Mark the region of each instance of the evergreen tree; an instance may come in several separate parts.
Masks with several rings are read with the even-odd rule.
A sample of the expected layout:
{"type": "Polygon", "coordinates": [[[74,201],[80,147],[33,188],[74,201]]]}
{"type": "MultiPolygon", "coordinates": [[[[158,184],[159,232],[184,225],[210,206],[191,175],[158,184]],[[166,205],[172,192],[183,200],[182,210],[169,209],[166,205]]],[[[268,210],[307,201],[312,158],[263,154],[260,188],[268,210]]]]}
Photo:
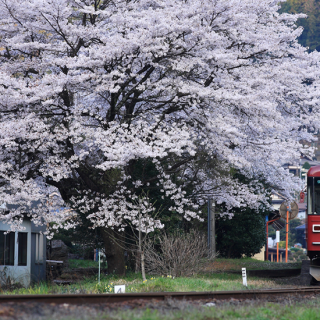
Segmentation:
{"type": "Polygon", "coordinates": [[[240,258],[244,255],[250,257],[257,253],[259,253],[265,242],[265,217],[266,213],[262,211],[258,212],[249,208],[237,209],[234,212],[234,216],[231,220],[225,217],[219,217],[216,221],[216,240],[217,250],[221,257],[234,258],[240,258]]]}

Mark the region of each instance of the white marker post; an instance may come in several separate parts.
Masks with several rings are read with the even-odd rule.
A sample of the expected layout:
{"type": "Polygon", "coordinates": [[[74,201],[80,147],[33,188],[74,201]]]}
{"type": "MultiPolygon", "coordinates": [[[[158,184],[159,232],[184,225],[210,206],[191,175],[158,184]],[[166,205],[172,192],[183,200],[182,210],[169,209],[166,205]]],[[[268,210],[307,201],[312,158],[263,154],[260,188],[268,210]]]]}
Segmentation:
{"type": "Polygon", "coordinates": [[[125,285],[117,285],[115,286],[114,287],[114,293],[125,293],[125,285]]]}
{"type": "Polygon", "coordinates": [[[242,268],[242,275],[243,281],[243,285],[247,287],[247,279],[246,272],[246,268],[242,268]]]}

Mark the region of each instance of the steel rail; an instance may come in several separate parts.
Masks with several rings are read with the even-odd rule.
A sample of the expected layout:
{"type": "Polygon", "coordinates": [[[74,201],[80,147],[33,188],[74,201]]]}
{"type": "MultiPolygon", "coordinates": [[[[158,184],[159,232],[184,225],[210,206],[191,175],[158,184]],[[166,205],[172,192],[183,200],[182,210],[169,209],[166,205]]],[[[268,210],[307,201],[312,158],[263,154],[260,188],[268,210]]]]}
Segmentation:
{"type": "Polygon", "coordinates": [[[296,287],[298,288],[280,289],[254,290],[228,291],[196,292],[166,292],[144,293],[130,293],[108,294],[58,294],[36,295],[0,295],[0,303],[15,302],[13,303],[30,302],[44,303],[69,304],[82,304],[126,302],[137,300],[148,300],[161,301],[170,299],[181,300],[198,300],[215,299],[219,300],[232,299],[266,299],[272,297],[281,296],[281,297],[293,295],[313,295],[320,294],[320,287],[296,287]]]}

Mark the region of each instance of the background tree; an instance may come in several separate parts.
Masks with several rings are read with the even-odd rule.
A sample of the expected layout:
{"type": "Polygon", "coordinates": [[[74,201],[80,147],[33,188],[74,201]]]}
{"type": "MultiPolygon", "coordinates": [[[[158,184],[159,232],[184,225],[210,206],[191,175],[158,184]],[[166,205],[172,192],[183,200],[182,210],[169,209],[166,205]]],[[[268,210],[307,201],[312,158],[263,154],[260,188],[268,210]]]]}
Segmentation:
{"type": "Polygon", "coordinates": [[[282,2],[279,12],[283,13],[284,12],[294,14],[298,13],[302,13],[307,15],[307,17],[298,19],[296,23],[298,27],[299,26],[303,27],[303,31],[298,40],[303,46],[308,47],[308,50],[311,51],[315,50],[320,51],[320,26],[319,22],[320,18],[320,5],[319,1],[315,0],[287,0],[286,2],[282,2]]]}
{"type": "Polygon", "coordinates": [[[257,253],[259,253],[265,242],[265,212],[252,210],[246,208],[244,209],[235,209],[232,219],[225,217],[218,217],[216,220],[216,242],[217,252],[219,252],[219,256],[229,258],[240,258],[244,255],[250,257],[257,253]]]}
{"type": "Polygon", "coordinates": [[[311,167],[312,166],[308,163],[310,162],[305,162],[303,166],[304,169],[310,169],[311,167]]]}
{"type": "Polygon", "coordinates": [[[36,223],[47,222],[70,229],[82,219],[87,219],[93,228],[100,228],[106,249],[109,272],[124,273],[124,231],[129,222],[137,229],[139,208],[133,203],[143,192],[152,198],[145,200],[155,205],[154,210],[145,212],[143,229],[150,232],[163,226],[156,213],[161,200],[165,205],[164,218],[201,219],[199,207],[210,194],[217,203],[223,203],[227,213],[230,208],[247,206],[255,210],[263,203],[268,204],[268,196],[259,180],[261,176],[274,189],[281,189],[289,196],[292,189],[300,189],[298,179],[294,180],[280,165],[311,151],[298,144],[301,139],[312,140],[312,135],[307,130],[308,126],[319,127],[319,113],[316,87],[319,78],[317,53],[309,54],[295,41],[302,31],[293,26],[298,16],[277,14],[278,6],[268,0],[253,2],[227,0],[205,1],[155,0],[122,1],[84,0],[0,0],[0,193],[2,202],[20,205],[2,218],[17,228],[30,203],[36,204],[28,213],[36,223]],[[47,198],[52,189],[58,190],[66,204],[82,218],[47,213],[47,198]],[[238,170],[252,181],[246,185],[233,176],[230,167],[238,170]],[[314,86],[306,86],[305,78],[314,80],[314,86]]]}
{"type": "MultiPolygon", "coordinates": [[[[269,215],[271,212],[270,206],[261,203],[259,209],[252,209],[248,207],[234,208],[232,210],[232,217],[228,218],[228,217],[219,215],[219,211],[224,212],[223,204],[217,207],[216,222],[216,241],[217,251],[222,257],[233,258],[240,258],[243,256],[251,257],[255,254],[260,252],[266,240],[265,235],[265,217],[269,215]]],[[[236,178],[244,184],[250,184],[252,181],[240,173],[236,170],[233,170],[233,177],[236,178]]],[[[270,187],[262,180],[259,182],[264,186],[265,192],[270,194],[270,187]]]]}

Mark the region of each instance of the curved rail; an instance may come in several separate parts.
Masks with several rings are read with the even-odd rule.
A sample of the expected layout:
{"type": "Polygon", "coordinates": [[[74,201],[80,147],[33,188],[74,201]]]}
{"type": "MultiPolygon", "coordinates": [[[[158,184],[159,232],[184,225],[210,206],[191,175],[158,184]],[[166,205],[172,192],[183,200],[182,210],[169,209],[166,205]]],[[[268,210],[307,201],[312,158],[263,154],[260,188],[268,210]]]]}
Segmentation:
{"type": "Polygon", "coordinates": [[[112,303],[139,300],[150,300],[161,301],[169,299],[184,300],[195,300],[216,299],[221,300],[234,298],[235,299],[264,299],[277,296],[300,295],[311,295],[320,294],[320,287],[296,287],[298,288],[280,289],[254,290],[228,291],[202,292],[167,292],[145,293],[101,294],[68,294],[28,295],[0,295],[0,303],[14,302],[15,303],[27,302],[50,303],[63,304],[65,303],[72,304],[112,303]]]}

